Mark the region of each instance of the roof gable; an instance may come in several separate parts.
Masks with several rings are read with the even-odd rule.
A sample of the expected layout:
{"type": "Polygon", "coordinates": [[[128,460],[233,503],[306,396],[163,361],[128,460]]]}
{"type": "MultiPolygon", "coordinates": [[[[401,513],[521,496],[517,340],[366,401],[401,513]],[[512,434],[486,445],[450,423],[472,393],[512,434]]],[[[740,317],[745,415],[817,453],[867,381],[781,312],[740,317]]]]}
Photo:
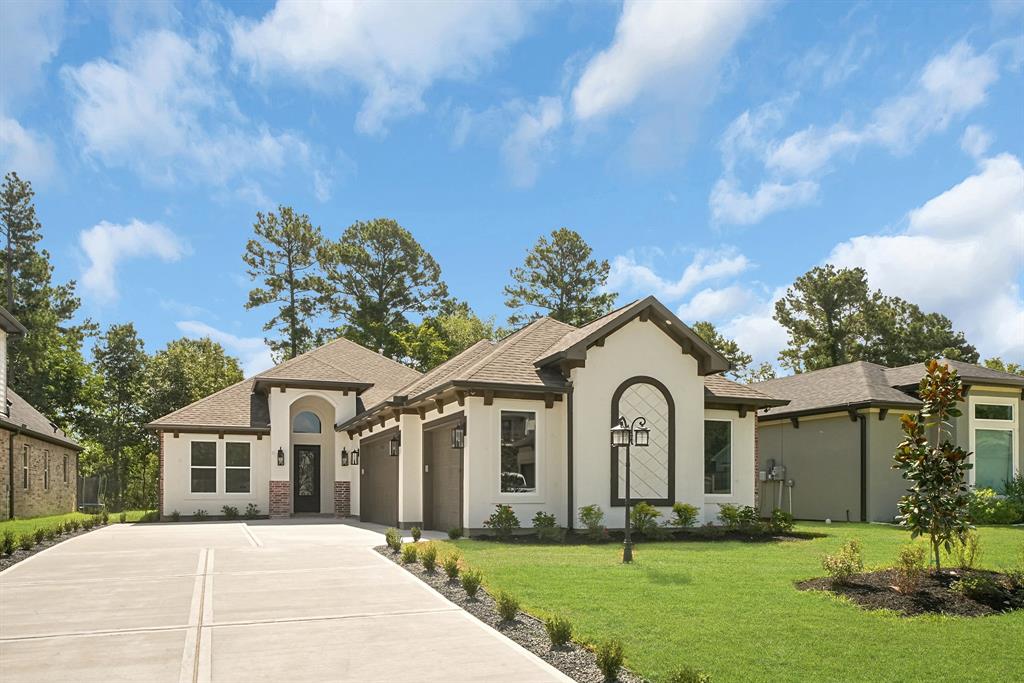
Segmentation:
{"type": "MultiPolygon", "coordinates": [[[[939,362],[948,365],[951,369],[955,370],[964,382],[968,384],[990,384],[1000,386],[1012,386],[1024,388],[1024,377],[957,360],[939,359],[939,362]]],[[[924,362],[885,369],[885,375],[890,386],[899,387],[911,387],[916,388],[926,373],[924,362]]]]}

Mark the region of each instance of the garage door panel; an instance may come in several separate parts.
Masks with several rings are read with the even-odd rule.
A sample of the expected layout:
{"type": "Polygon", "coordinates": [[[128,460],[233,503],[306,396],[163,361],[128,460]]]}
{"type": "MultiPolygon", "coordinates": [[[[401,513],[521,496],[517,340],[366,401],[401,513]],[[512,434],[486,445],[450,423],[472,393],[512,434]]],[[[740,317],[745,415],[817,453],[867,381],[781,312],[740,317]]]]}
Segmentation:
{"type": "Polygon", "coordinates": [[[399,458],[388,455],[388,438],[382,438],[361,446],[360,451],[360,518],[364,521],[393,526],[398,525],[398,486],[399,458]]]}

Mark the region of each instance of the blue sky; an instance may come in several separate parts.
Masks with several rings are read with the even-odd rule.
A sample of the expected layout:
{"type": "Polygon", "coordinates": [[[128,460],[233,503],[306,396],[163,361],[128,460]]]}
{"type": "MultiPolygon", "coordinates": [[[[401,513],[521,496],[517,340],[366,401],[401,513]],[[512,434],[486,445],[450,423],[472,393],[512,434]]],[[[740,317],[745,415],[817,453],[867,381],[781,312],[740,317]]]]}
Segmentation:
{"type": "Polygon", "coordinates": [[[409,229],[437,258],[452,292],[483,315],[506,319],[501,288],[536,237],[562,225],[574,228],[613,266],[610,285],[623,301],[654,293],[689,321],[710,318],[761,360],[774,360],[786,336],[771,319],[771,303],[797,275],[824,261],[866,267],[872,285],[948,315],[985,354],[1024,361],[1024,134],[1024,3],[441,3],[77,3],[9,1],[0,6],[0,161],[35,184],[38,210],[59,279],[77,279],[85,315],[103,324],[133,320],[151,351],[182,335],[211,334],[255,372],[270,361],[260,331],[268,312],[244,310],[248,281],[240,258],[257,211],[290,203],[335,239],[352,221],[388,215],[409,229]]]}

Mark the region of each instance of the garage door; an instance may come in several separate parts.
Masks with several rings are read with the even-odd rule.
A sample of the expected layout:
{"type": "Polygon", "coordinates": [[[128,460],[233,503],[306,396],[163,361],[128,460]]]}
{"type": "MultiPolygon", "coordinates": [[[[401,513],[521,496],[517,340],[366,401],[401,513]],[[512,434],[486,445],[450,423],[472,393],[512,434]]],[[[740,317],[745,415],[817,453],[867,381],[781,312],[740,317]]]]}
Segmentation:
{"type": "Polygon", "coordinates": [[[391,526],[398,526],[398,486],[399,458],[388,455],[390,433],[368,442],[364,441],[360,445],[360,520],[391,526]]]}
{"type": "Polygon", "coordinates": [[[451,448],[450,439],[451,424],[424,433],[424,463],[427,467],[424,476],[424,524],[426,528],[447,531],[455,527],[462,528],[462,491],[463,487],[462,450],[451,448]]]}

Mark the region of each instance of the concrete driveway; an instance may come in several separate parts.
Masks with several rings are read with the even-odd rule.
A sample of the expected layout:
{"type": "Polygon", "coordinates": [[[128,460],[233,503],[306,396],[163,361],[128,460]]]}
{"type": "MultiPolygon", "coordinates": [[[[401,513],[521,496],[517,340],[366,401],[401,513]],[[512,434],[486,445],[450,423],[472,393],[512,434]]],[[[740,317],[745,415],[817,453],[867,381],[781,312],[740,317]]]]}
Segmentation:
{"type": "Polygon", "coordinates": [[[280,522],[113,525],[66,541],[0,573],[0,679],[7,683],[26,681],[165,681],[177,683],[216,681],[518,681],[569,681],[560,672],[480,622],[371,549],[384,541],[379,529],[312,519],[280,522]]]}

